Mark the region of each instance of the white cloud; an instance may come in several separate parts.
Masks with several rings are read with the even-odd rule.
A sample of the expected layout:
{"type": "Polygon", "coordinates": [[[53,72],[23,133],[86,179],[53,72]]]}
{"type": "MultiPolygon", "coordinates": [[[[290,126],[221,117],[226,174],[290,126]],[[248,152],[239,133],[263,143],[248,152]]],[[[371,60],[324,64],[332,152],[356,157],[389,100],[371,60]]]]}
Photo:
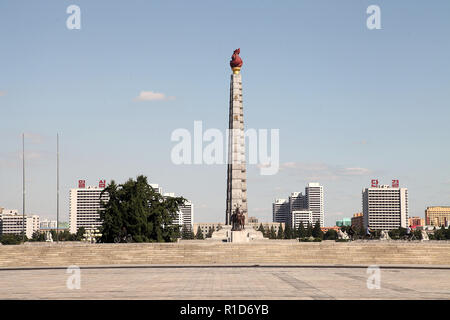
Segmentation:
{"type": "Polygon", "coordinates": [[[341,170],[341,174],[343,175],[350,176],[355,176],[366,175],[372,172],[369,169],[365,168],[355,167],[351,167],[353,168],[345,168],[341,170]]]}
{"type": "Polygon", "coordinates": [[[173,100],[176,98],[172,96],[167,96],[164,94],[151,91],[141,91],[138,97],[135,98],[134,101],[158,101],[169,100],[173,100]]]}
{"type": "Polygon", "coordinates": [[[5,96],[6,95],[6,91],[1,91],[0,89],[0,96],[5,96]]]}
{"type": "Polygon", "coordinates": [[[288,162],[281,164],[280,169],[285,171],[289,173],[301,176],[310,181],[315,180],[319,181],[322,180],[337,180],[346,177],[363,176],[368,175],[372,173],[372,171],[366,168],[358,167],[346,167],[330,165],[323,163],[313,163],[291,162],[288,162]]]}
{"type": "Polygon", "coordinates": [[[35,144],[39,144],[43,142],[44,138],[42,135],[35,133],[26,132],[24,133],[26,142],[30,141],[31,142],[35,144]]]}

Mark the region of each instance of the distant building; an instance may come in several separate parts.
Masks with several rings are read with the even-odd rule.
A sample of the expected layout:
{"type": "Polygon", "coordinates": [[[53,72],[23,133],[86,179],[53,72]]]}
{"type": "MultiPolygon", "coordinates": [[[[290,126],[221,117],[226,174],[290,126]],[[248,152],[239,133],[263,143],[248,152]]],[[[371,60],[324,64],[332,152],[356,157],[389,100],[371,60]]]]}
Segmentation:
{"type": "Polygon", "coordinates": [[[340,227],[347,226],[351,226],[351,218],[344,218],[336,221],[336,226],[340,227]]]}
{"type": "Polygon", "coordinates": [[[248,217],[248,222],[246,223],[258,223],[258,219],[255,217],[248,217]]]}
{"type": "Polygon", "coordinates": [[[306,197],[301,193],[303,192],[293,192],[289,197],[289,212],[303,210],[307,208],[307,206],[306,197]]]}
{"type": "Polygon", "coordinates": [[[32,220],[32,233],[37,232],[35,231],[39,231],[40,227],[40,217],[37,215],[33,215],[31,216],[32,220]]]}
{"type": "Polygon", "coordinates": [[[247,225],[251,227],[256,230],[258,230],[260,227],[262,225],[265,231],[268,232],[270,231],[273,226],[275,232],[278,233],[281,224],[281,226],[284,231],[286,226],[285,223],[269,222],[259,222],[257,223],[248,223],[247,225]]]}
{"type": "Polygon", "coordinates": [[[202,232],[204,238],[206,238],[207,234],[212,231],[218,231],[223,225],[223,223],[194,223],[193,228],[194,235],[197,235],[198,228],[200,227],[200,229],[202,232]]]}
{"type": "Polygon", "coordinates": [[[369,227],[374,230],[388,230],[397,229],[400,227],[406,228],[408,221],[408,188],[393,187],[386,185],[379,185],[377,184],[369,188],[365,188],[362,193],[363,210],[364,228],[369,227]]]}
{"type": "Polygon", "coordinates": [[[450,222],[450,206],[432,206],[427,208],[425,211],[425,221],[427,225],[436,226],[440,227],[440,226],[444,225],[445,226],[449,226],[450,222]]]}
{"type": "Polygon", "coordinates": [[[363,229],[364,225],[363,217],[363,213],[355,213],[351,219],[351,225],[354,229],[359,230],[363,229]]]}
{"type": "Polygon", "coordinates": [[[162,188],[157,184],[150,184],[150,185],[154,190],[156,192],[160,194],[162,194],[162,188]]]}
{"type": "MultiPolygon", "coordinates": [[[[45,219],[40,221],[40,225],[39,232],[41,233],[45,233],[48,231],[52,231],[52,230],[56,231],[57,230],[56,225],[57,227],[57,221],[55,220],[51,220],[45,219]]],[[[70,226],[68,222],[59,222],[58,232],[70,231],[70,226]]]]}
{"type": "Polygon", "coordinates": [[[318,183],[308,183],[305,189],[305,195],[301,192],[292,192],[288,200],[284,199],[276,199],[272,205],[273,207],[273,222],[282,222],[291,227],[293,222],[296,218],[292,216],[294,211],[312,211],[312,223],[314,226],[316,222],[319,222],[321,227],[323,227],[324,221],[324,202],[323,187],[318,183]]]}
{"type": "Polygon", "coordinates": [[[27,238],[31,238],[34,232],[39,231],[39,216],[35,215],[30,216],[26,215],[24,216],[16,210],[2,209],[2,212],[0,214],[0,234],[15,234],[20,235],[24,230],[27,238]]]}
{"type": "Polygon", "coordinates": [[[300,225],[301,222],[306,229],[309,224],[313,225],[313,212],[310,210],[294,210],[296,211],[292,211],[291,218],[290,227],[296,229],[298,229],[300,225]]]}
{"type": "MultiPolygon", "coordinates": [[[[182,227],[186,227],[187,229],[188,230],[196,232],[196,229],[195,231],[193,230],[194,226],[194,205],[191,201],[187,200],[184,204],[179,206],[179,211],[173,223],[176,224],[180,225],[182,227]]],[[[164,197],[175,197],[175,193],[164,193],[164,197]]]]}
{"type": "Polygon", "coordinates": [[[102,225],[102,221],[100,219],[101,201],[107,202],[109,198],[107,193],[102,193],[105,187],[105,181],[101,180],[98,187],[85,187],[85,183],[84,180],[80,180],[77,188],[70,189],[69,220],[69,229],[71,233],[76,233],[79,228],[83,227],[87,230],[91,229],[93,230],[98,229],[102,225]]]}
{"type": "Polygon", "coordinates": [[[40,221],[40,229],[56,229],[57,222],[56,220],[52,220],[44,219],[40,221]]]}
{"type": "Polygon", "coordinates": [[[425,224],[425,219],[420,217],[412,217],[408,219],[408,226],[410,226],[414,229],[418,227],[423,227],[425,224]]]}
{"type": "Polygon", "coordinates": [[[273,222],[284,223],[285,223],[289,220],[290,210],[290,203],[288,200],[284,199],[276,199],[274,203],[272,204],[273,208],[273,222]]]}
{"type": "Polygon", "coordinates": [[[313,217],[313,224],[314,226],[318,220],[320,224],[320,228],[324,226],[324,198],[323,187],[318,183],[308,183],[305,189],[305,193],[307,206],[307,209],[312,211],[313,217]]]}
{"type": "Polygon", "coordinates": [[[184,204],[179,207],[181,215],[181,217],[182,225],[187,227],[189,230],[193,230],[194,216],[194,205],[191,201],[186,201],[184,204]]]}

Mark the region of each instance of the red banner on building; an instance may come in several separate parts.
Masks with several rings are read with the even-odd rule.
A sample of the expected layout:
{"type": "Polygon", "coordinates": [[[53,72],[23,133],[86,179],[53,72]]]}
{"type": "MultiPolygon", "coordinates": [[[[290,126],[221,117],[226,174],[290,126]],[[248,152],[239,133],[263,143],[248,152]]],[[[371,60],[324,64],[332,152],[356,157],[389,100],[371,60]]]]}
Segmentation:
{"type": "Polygon", "coordinates": [[[100,180],[99,183],[99,188],[105,188],[106,186],[106,180],[100,180]]]}
{"type": "Polygon", "coordinates": [[[79,180],[78,183],[78,188],[85,188],[85,180],[79,180]]]}
{"type": "Polygon", "coordinates": [[[399,186],[399,180],[392,180],[392,187],[394,188],[398,188],[399,186]]]}
{"type": "Polygon", "coordinates": [[[371,182],[371,187],[378,187],[378,183],[379,183],[377,179],[372,179],[371,182]]]}

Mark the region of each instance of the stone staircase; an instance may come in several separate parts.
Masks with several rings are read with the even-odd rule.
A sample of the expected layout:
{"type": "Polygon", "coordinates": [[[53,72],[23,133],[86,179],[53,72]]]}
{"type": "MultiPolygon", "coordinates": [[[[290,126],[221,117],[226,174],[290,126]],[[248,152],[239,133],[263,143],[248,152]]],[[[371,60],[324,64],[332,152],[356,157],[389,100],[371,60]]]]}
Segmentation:
{"type": "Polygon", "coordinates": [[[273,240],[238,244],[203,241],[185,241],[178,243],[87,244],[83,243],[30,243],[23,245],[0,246],[0,267],[40,267],[77,265],[77,266],[100,265],[225,265],[233,264],[248,265],[258,264],[263,265],[382,265],[390,264],[403,265],[450,265],[450,242],[444,241],[432,241],[415,243],[395,241],[387,242],[377,241],[344,243],[331,241],[305,243],[290,241],[273,240]]]}

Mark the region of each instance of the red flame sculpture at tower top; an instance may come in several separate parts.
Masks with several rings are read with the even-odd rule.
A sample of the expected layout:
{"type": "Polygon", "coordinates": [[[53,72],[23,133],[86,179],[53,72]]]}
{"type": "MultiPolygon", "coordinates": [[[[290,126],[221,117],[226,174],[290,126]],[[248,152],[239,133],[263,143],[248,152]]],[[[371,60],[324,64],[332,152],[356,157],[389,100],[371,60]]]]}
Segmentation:
{"type": "Polygon", "coordinates": [[[239,48],[235,50],[231,58],[230,65],[232,69],[237,68],[238,68],[242,67],[243,63],[242,59],[239,56],[240,52],[240,48],[239,48]]]}

